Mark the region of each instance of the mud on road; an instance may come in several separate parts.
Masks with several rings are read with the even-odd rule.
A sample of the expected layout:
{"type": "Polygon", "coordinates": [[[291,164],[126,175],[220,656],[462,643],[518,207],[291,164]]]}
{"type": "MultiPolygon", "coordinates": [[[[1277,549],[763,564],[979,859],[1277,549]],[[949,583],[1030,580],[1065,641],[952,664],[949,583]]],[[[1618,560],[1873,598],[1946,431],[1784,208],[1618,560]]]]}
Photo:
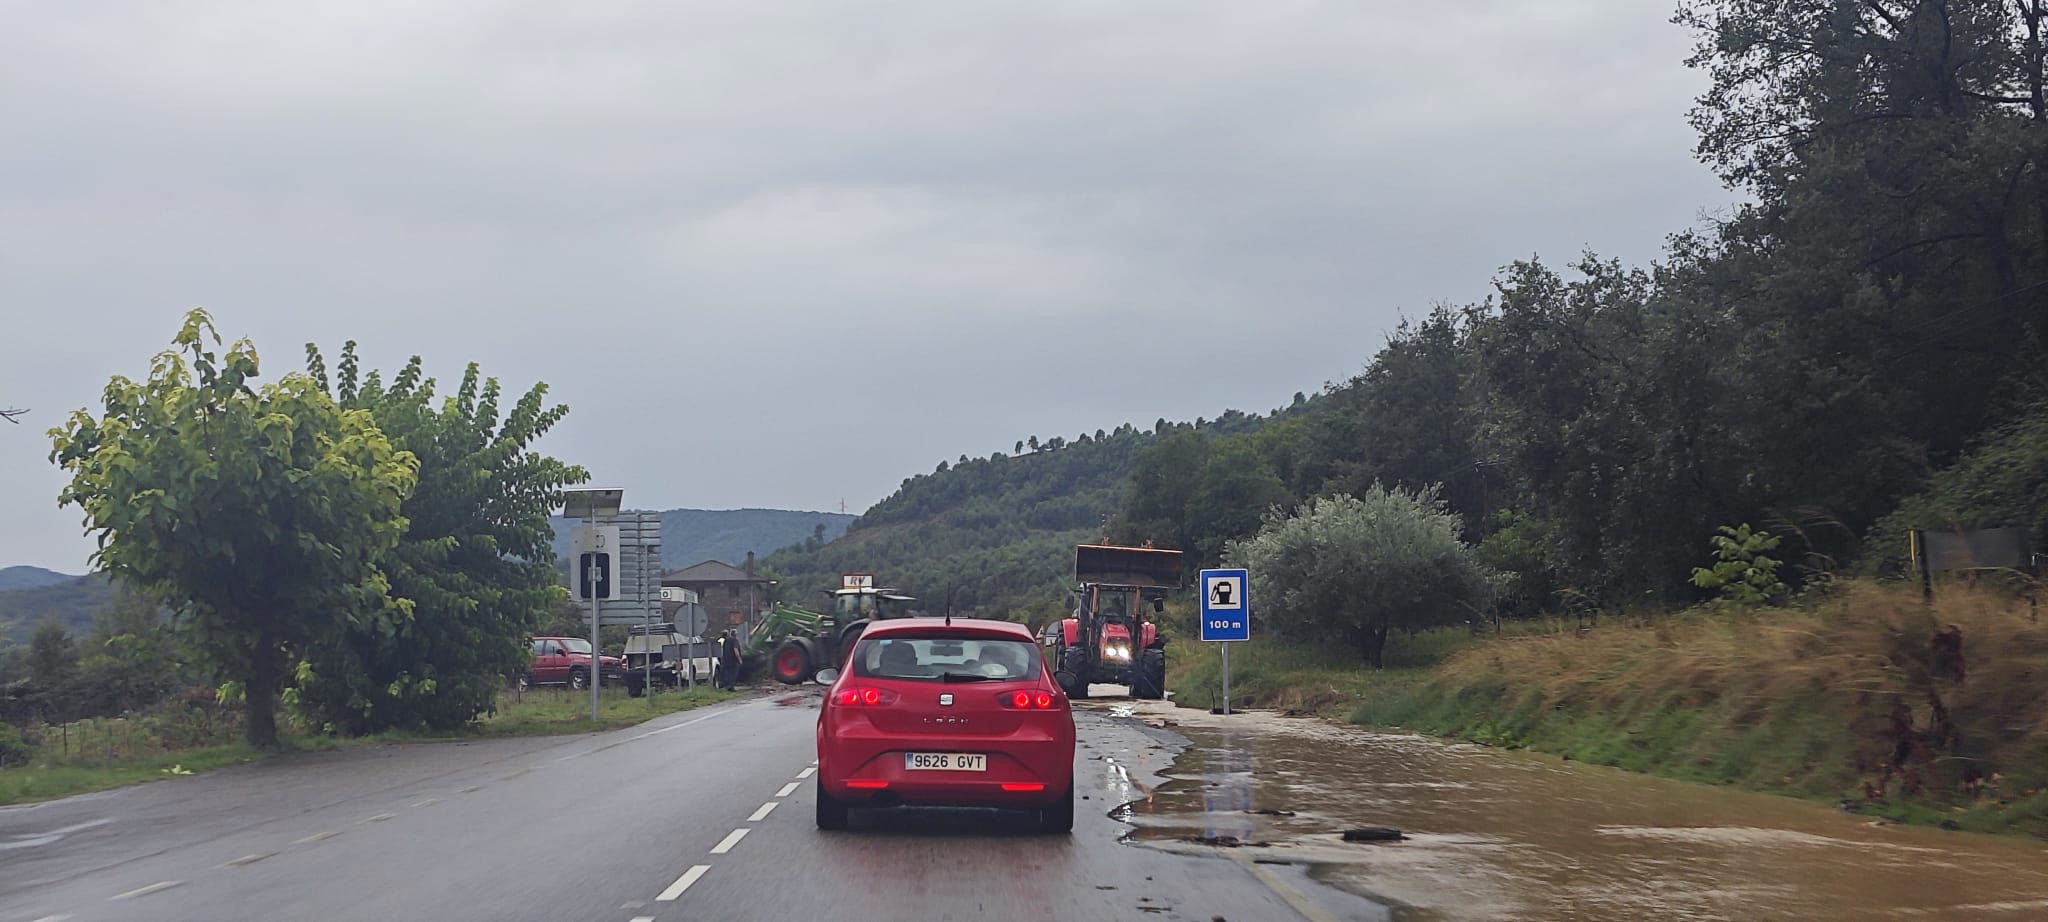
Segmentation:
{"type": "Polygon", "coordinates": [[[1883,824],[1807,802],[1639,775],[1555,758],[1257,712],[1220,716],[1159,702],[1089,701],[1080,707],[1142,722],[1180,738],[1143,752],[1135,769],[1160,781],[1139,787],[1115,816],[1132,826],[1127,843],[1189,855],[1227,856],[1366,898],[1396,919],[1716,919],[1861,920],[1879,919],[2012,920],[2048,918],[2048,847],[2028,841],[1883,824]],[[1406,838],[1388,842],[1345,842],[1343,831],[1364,826],[1396,826],[1406,838]]]}

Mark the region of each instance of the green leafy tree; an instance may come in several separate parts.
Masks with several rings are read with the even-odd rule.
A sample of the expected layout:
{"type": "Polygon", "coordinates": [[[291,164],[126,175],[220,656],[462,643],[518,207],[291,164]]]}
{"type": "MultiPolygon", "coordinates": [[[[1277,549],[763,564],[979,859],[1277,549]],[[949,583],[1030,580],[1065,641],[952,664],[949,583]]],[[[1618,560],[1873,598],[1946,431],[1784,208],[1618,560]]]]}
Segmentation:
{"type": "Polygon", "coordinates": [[[179,687],[183,676],[179,652],[162,609],[136,593],[116,585],[112,598],[96,615],[79,667],[80,698],[92,702],[92,713],[111,714],[145,708],[162,701],[179,687]]]}
{"type": "Polygon", "coordinates": [[[1389,633],[1469,620],[1491,601],[1498,577],[1476,562],[1470,548],[1461,541],[1459,517],[1447,511],[1433,487],[1413,492],[1374,485],[1360,496],[1338,495],[1313,499],[1296,515],[1273,513],[1256,536],[1229,544],[1228,559],[1249,569],[1259,614],[1277,636],[1301,643],[1344,643],[1375,668],[1382,667],[1389,633]]]}
{"type": "Polygon", "coordinates": [[[1767,531],[1754,529],[1746,523],[1736,527],[1722,526],[1711,541],[1717,561],[1711,567],[1694,569],[1691,582],[1700,588],[1716,592],[1723,601],[1743,606],[1759,606],[1783,597],[1790,590],[1776,575],[1783,562],[1767,555],[1781,544],[1781,539],[1767,531]]]}
{"type": "Polygon", "coordinates": [[[437,400],[436,385],[416,356],[385,385],[374,371],[360,378],[352,341],[340,353],[331,389],[325,359],[311,344],[307,348],[309,375],[349,410],[368,412],[395,447],[418,458],[420,482],[401,508],[408,526],[401,541],[378,558],[395,596],[411,605],[412,618],[394,625],[357,625],[308,651],[297,677],[297,705],[322,724],[354,735],[394,728],[447,729],[462,726],[494,706],[498,689],[527,663],[528,639],[563,599],[551,544],[550,512],[560,506],[562,488],[588,479],[585,471],[534,451],[532,445],[567,414],[567,407],[546,405],[546,384],[536,384],[501,414],[501,385],[470,363],[453,395],[437,400]]]}
{"type": "Polygon", "coordinates": [[[79,655],[76,640],[62,624],[51,621],[40,625],[31,638],[27,662],[30,677],[40,686],[56,686],[69,679],[77,670],[79,655]]]}
{"type": "Polygon", "coordinates": [[[72,476],[59,501],[83,508],[87,530],[99,533],[94,563],[124,585],[175,611],[178,625],[217,675],[247,700],[247,741],[265,749],[277,745],[276,702],[300,653],[335,641],[350,627],[391,630],[408,618],[410,605],[393,597],[377,561],[397,544],[406,526],[400,507],[417,482],[417,460],[393,447],[366,410],[342,408],[309,375],[293,374],[256,389],[259,364],[254,345],[241,339],[219,355],[220,338],[208,314],[195,309],[143,382],[117,376],[108,383],[99,417],[80,409],[53,433],[53,460],[72,476]]]}
{"type": "Polygon", "coordinates": [[[1121,505],[1113,535],[1120,541],[1135,542],[1150,540],[1159,546],[1193,551],[1198,536],[1189,528],[1186,518],[1199,478],[1213,448],[1211,438],[1189,429],[1173,429],[1139,454],[1121,505]]]}
{"type": "Polygon", "coordinates": [[[1227,439],[1208,454],[1190,494],[1181,520],[1194,541],[1189,548],[1197,559],[1188,561],[1191,566],[1220,561],[1227,542],[1256,533],[1269,510],[1291,504],[1290,492],[1248,439],[1227,439]]]}

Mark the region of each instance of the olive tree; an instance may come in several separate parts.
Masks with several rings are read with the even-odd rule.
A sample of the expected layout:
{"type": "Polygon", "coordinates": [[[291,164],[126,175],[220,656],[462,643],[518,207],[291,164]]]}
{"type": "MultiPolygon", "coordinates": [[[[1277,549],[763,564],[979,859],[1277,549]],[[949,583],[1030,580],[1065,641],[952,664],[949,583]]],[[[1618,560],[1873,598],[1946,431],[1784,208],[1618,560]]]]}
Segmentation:
{"type": "Polygon", "coordinates": [[[100,416],[80,409],[52,433],[52,460],[72,475],[59,500],[83,508],[87,531],[98,533],[94,564],[120,583],[172,609],[179,629],[227,685],[240,685],[248,707],[247,740],[265,749],[277,744],[276,699],[300,653],[357,626],[393,624],[407,617],[410,605],[393,597],[377,559],[396,545],[406,526],[400,507],[417,482],[416,458],[394,448],[366,411],[339,406],[309,375],[292,374],[256,389],[259,365],[254,345],[243,339],[216,355],[221,339],[207,313],[195,309],[142,382],[117,375],[106,387],[100,416]]]}
{"type": "Polygon", "coordinates": [[[1260,601],[1255,613],[1275,635],[1304,643],[1347,643],[1375,668],[1383,666],[1386,640],[1393,629],[1412,630],[1461,621],[1492,598],[1498,577],[1474,560],[1472,549],[1459,540],[1460,519],[1445,509],[1435,487],[1413,492],[1373,485],[1360,496],[1342,494],[1311,499],[1296,515],[1274,510],[1254,537],[1229,543],[1227,558],[1250,571],[1253,598],[1260,601]]]}

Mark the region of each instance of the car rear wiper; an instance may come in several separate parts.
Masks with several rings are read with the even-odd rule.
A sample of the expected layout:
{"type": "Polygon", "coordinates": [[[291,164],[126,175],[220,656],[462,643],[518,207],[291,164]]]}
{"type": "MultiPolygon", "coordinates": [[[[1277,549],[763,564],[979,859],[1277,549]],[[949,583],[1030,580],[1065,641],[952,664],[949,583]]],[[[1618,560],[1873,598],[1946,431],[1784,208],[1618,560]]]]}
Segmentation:
{"type": "Polygon", "coordinates": [[[945,672],[941,676],[943,682],[974,682],[997,681],[994,677],[979,674],[955,672],[945,672]]]}

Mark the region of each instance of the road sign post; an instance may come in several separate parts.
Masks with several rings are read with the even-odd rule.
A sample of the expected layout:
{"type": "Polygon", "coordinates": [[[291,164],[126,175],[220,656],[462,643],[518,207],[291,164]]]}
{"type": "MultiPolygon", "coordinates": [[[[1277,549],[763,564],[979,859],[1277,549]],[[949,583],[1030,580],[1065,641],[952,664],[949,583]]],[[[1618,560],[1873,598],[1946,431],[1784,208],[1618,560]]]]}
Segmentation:
{"type": "Polygon", "coordinates": [[[589,599],[591,621],[589,681],[591,692],[591,718],[594,723],[599,719],[602,676],[602,661],[599,612],[601,603],[613,590],[611,561],[617,550],[619,533],[616,526],[599,526],[598,522],[602,517],[618,515],[621,507],[623,489],[603,488],[578,488],[563,490],[565,518],[583,518],[586,526],[577,532],[571,551],[571,582],[583,597],[589,599]]]}
{"type": "Polygon", "coordinates": [[[1229,684],[1230,674],[1228,652],[1230,643],[1247,641],[1249,637],[1250,612],[1247,569],[1205,569],[1200,572],[1201,603],[1200,623],[1200,640],[1220,644],[1222,672],[1222,714],[1229,715],[1229,684]]]}

